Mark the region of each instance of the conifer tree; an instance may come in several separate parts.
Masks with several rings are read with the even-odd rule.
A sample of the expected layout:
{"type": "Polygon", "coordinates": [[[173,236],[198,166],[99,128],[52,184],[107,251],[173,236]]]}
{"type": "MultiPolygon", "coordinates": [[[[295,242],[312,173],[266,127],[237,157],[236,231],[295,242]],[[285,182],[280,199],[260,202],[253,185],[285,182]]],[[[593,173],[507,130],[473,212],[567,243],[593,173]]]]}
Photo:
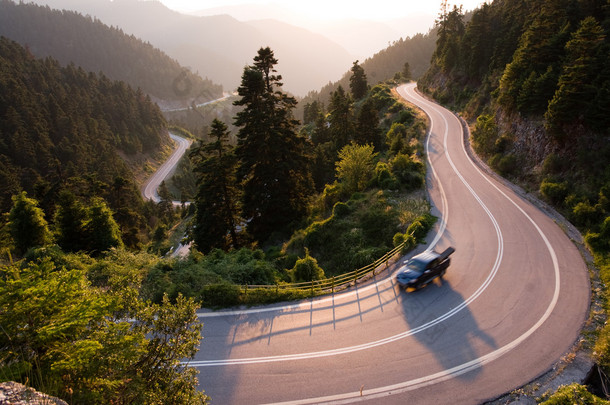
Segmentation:
{"type": "Polygon", "coordinates": [[[313,188],[307,154],[308,146],[307,139],[295,132],[298,121],[293,118],[292,112],[296,105],[296,100],[281,91],[281,76],[276,74],[275,66],[278,62],[271,49],[267,47],[259,50],[253,64],[244,69],[241,85],[238,89],[239,99],[233,104],[244,108],[236,116],[235,125],[239,128],[236,154],[239,160],[237,176],[243,187],[242,209],[248,232],[259,242],[266,241],[273,232],[284,230],[305,214],[307,206],[307,198],[313,188]]]}
{"type": "Polygon", "coordinates": [[[86,250],[86,242],[84,226],[87,219],[87,213],[85,208],[76,198],[72,192],[65,190],[59,194],[59,201],[54,220],[56,233],[57,243],[64,251],[73,252],[77,252],[82,250],[86,250]]]}
{"type": "Polygon", "coordinates": [[[236,228],[239,220],[238,213],[239,192],[236,181],[235,174],[237,162],[233,149],[228,143],[229,133],[226,125],[218,119],[214,119],[209,135],[212,140],[210,143],[201,145],[192,151],[190,157],[194,164],[194,170],[198,177],[197,181],[198,187],[197,195],[195,200],[196,210],[193,233],[193,238],[198,249],[206,254],[213,248],[229,249],[239,247],[236,228]]]}
{"type": "Polygon", "coordinates": [[[333,92],[329,106],[329,118],[330,130],[332,139],[335,144],[335,149],[339,150],[349,143],[353,138],[355,130],[354,123],[353,101],[349,94],[346,94],[342,86],[339,86],[335,92],[333,92]]]}
{"type": "Polygon", "coordinates": [[[596,106],[591,103],[595,100],[597,92],[594,81],[599,74],[603,65],[603,61],[607,59],[607,55],[601,55],[600,50],[604,40],[604,33],[602,28],[593,17],[588,17],[582,21],[579,29],[573,34],[571,39],[566,45],[567,56],[564,65],[564,70],[559,79],[558,88],[548,105],[548,109],[545,115],[547,128],[555,132],[562,123],[573,123],[589,118],[589,114],[596,106]]]}
{"type": "Polygon", "coordinates": [[[19,254],[23,254],[30,248],[44,245],[50,241],[51,237],[46,220],[45,220],[43,211],[38,206],[38,202],[32,198],[28,198],[25,191],[13,196],[13,206],[9,215],[9,230],[14,242],[14,246],[19,254]]]}
{"type": "Polygon", "coordinates": [[[379,113],[375,107],[375,103],[372,98],[368,98],[362,105],[358,114],[357,121],[357,126],[355,134],[355,142],[362,145],[368,144],[372,144],[378,151],[382,146],[381,132],[379,126],[379,113]]]}
{"type": "Polygon", "coordinates": [[[85,230],[88,244],[87,248],[93,255],[97,255],[110,249],[116,247],[123,247],[123,243],[119,226],[114,219],[112,212],[103,199],[99,197],[92,198],[91,204],[87,210],[87,215],[88,219],[85,225],[85,230]]]}
{"type": "Polygon", "coordinates": [[[367,78],[363,68],[358,64],[359,60],[355,60],[351,69],[352,75],[350,78],[350,88],[352,95],[355,100],[358,100],[362,98],[366,95],[368,88],[367,78]]]}

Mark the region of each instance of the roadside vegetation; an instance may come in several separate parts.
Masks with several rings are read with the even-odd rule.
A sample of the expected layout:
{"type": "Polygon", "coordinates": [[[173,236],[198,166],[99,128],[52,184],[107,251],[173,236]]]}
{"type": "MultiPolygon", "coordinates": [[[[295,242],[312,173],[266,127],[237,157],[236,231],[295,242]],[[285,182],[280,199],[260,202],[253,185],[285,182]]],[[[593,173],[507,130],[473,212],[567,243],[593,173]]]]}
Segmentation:
{"type": "Polygon", "coordinates": [[[391,91],[396,82],[381,83],[371,88],[367,83],[366,75],[356,61],[353,65],[350,93],[340,87],[333,93],[328,107],[317,101],[305,105],[303,123],[299,128],[289,114],[295,104],[289,96],[280,94],[281,86],[273,68],[276,62],[271,49],[260,49],[253,65],[245,69],[236,105],[243,107],[236,117],[237,136],[232,135],[227,125],[218,119],[213,120],[205,137],[191,148],[189,161],[181,167],[192,166],[192,174],[183,175],[181,168],[175,184],[191,176],[191,182],[196,184],[194,204],[196,208],[190,232],[196,251],[187,260],[168,262],[151,270],[144,283],[145,296],[156,302],[167,292],[170,298],[182,294],[210,307],[262,304],[310,296],[311,292],[285,287],[291,283],[324,279],[355,270],[371,263],[400,243],[412,249],[420,237],[435,224],[423,193],[425,170],[423,144],[425,121],[413,108],[397,101],[391,91]],[[254,101],[268,99],[272,110],[261,115],[254,101]],[[275,167],[261,168],[262,162],[278,162],[279,155],[285,168],[279,172],[275,167]],[[284,186],[275,189],[266,189],[269,174],[284,186]],[[245,289],[249,285],[282,285],[281,289],[245,289]],[[254,92],[259,81],[273,84],[260,93],[254,92]],[[285,122],[263,122],[260,117],[283,117],[285,122]],[[287,135],[286,128],[290,128],[292,143],[279,148],[287,135]],[[286,153],[291,150],[294,157],[286,159],[286,153]],[[285,179],[277,178],[284,173],[291,174],[285,179]],[[259,172],[248,172],[253,167],[259,168],[259,172]]]}

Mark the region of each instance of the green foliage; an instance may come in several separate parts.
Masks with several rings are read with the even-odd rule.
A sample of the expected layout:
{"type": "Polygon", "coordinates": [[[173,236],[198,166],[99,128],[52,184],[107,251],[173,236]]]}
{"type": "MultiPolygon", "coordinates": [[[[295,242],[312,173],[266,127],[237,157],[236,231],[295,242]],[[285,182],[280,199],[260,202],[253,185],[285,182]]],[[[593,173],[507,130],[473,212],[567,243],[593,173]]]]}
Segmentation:
{"type": "Polygon", "coordinates": [[[472,132],[472,135],[474,146],[478,152],[486,156],[494,155],[497,152],[495,147],[498,136],[498,130],[496,125],[494,116],[488,115],[480,115],[477,119],[475,126],[472,132]]]}
{"type": "Polygon", "coordinates": [[[375,168],[375,178],[377,186],[382,189],[395,190],[399,188],[399,183],[398,181],[391,171],[390,167],[386,163],[382,162],[378,162],[375,168]]]}
{"type": "Polygon", "coordinates": [[[414,190],[422,187],[424,183],[425,167],[422,161],[415,156],[409,156],[399,153],[391,159],[390,164],[392,174],[406,190],[414,190]]]}
{"type": "Polygon", "coordinates": [[[567,57],[564,63],[562,73],[557,84],[558,88],[553,97],[549,102],[547,111],[545,115],[546,121],[545,125],[553,133],[561,133],[561,127],[566,124],[574,125],[577,121],[583,121],[595,128],[605,129],[604,124],[609,122],[608,118],[599,120],[600,116],[597,113],[598,103],[603,101],[597,98],[599,84],[596,79],[602,74],[604,66],[607,62],[607,47],[603,46],[605,35],[603,29],[593,16],[589,16],[581,22],[578,30],[572,34],[571,38],[565,46],[567,57]]]}
{"type": "Polygon", "coordinates": [[[305,257],[298,259],[293,267],[292,272],[294,275],[295,281],[300,282],[307,281],[320,280],[325,278],[324,271],[318,264],[316,259],[310,256],[309,252],[306,248],[305,253],[305,257]]]}
{"type": "Polygon", "coordinates": [[[560,387],[554,394],[541,404],[546,405],[571,405],[575,404],[584,405],[608,405],[610,402],[602,399],[590,393],[585,386],[574,383],[572,384],[560,387]]]}
{"type": "Polygon", "coordinates": [[[222,87],[193,73],[152,45],[124,32],[118,28],[110,27],[98,20],[70,11],[53,9],[30,3],[19,3],[4,0],[0,2],[0,35],[10,38],[28,47],[40,59],[51,55],[64,65],[72,63],[90,72],[104,72],[109,78],[126,82],[134,89],[141,88],[145,93],[164,100],[184,100],[200,102],[222,97],[222,87]],[[36,27],[36,29],[21,29],[26,26],[36,27]]]}
{"type": "Polygon", "coordinates": [[[358,145],[353,143],[342,148],[339,153],[339,160],[336,165],[337,176],[341,183],[348,193],[365,190],[369,183],[373,175],[374,161],[376,154],[372,145],[358,145]]]}
{"type": "Polygon", "coordinates": [[[436,221],[436,217],[432,216],[432,215],[428,213],[419,217],[412,222],[409,226],[406,231],[406,235],[411,235],[419,243],[423,243],[428,233],[436,221]]]}
{"type": "Polygon", "coordinates": [[[267,47],[259,50],[253,65],[245,68],[238,92],[241,98],[233,104],[244,107],[236,116],[235,125],[239,127],[236,155],[239,160],[237,178],[243,185],[243,192],[241,201],[242,215],[247,221],[247,231],[260,243],[264,242],[275,232],[286,231],[305,215],[307,209],[308,197],[313,189],[313,181],[309,170],[308,139],[296,133],[297,122],[292,115],[292,111],[296,105],[296,100],[281,91],[281,76],[274,74],[277,62],[271,49],[267,47]]]}
{"type": "Polygon", "coordinates": [[[203,306],[211,308],[223,308],[236,306],[240,304],[241,287],[234,284],[225,283],[221,284],[214,284],[202,286],[199,296],[199,299],[203,306]]]}
{"type": "Polygon", "coordinates": [[[23,192],[13,197],[13,206],[9,215],[9,222],[8,227],[16,250],[19,254],[23,254],[30,248],[44,245],[50,241],[51,235],[42,210],[38,207],[38,203],[34,199],[28,198],[26,192],[23,192]]]}
{"type": "MultiPolygon", "coordinates": [[[[172,306],[166,298],[160,305],[147,304],[137,299],[138,280],[132,283],[121,275],[134,272],[133,262],[125,267],[115,266],[114,270],[125,269],[117,274],[109,267],[112,289],[92,287],[86,276],[89,269],[98,263],[84,256],[65,255],[48,249],[34,252],[38,259],[0,268],[0,323],[3,327],[0,342],[4,352],[0,360],[0,373],[76,404],[139,403],[145,404],[168,403],[201,404],[208,399],[197,387],[196,370],[182,365],[182,359],[194,357],[200,338],[200,325],[197,320],[194,303],[181,297],[172,306]],[[134,319],[132,324],[124,319],[134,319]]],[[[124,262],[125,252],[106,263],[124,262]]]]}
{"type": "Polygon", "coordinates": [[[62,68],[54,59],[36,60],[29,52],[3,37],[0,41],[0,71],[7,73],[0,77],[0,110],[7,113],[0,115],[0,131],[3,135],[0,147],[0,211],[5,212],[10,209],[10,196],[24,190],[39,201],[42,209],[53,219],[61,190],[68,190],[83,202],[95,196],[104,198],[115,212],[124,234],[136,235],[128,244],[135,247],[139,242],[137,234],[148,226],[143,218],[145,209],[134,179],[134,174],[123,158],[132,159],[137,152],[149,155],[159,152],[169,141],[165,127],[165,121],[158,107],[140,91],[134,90],[122,82],[113,82],[104,76],[86,72],[72,64],[62,68]]]}
{"type": "Polygon", "coordinates": [[[549,180],[543,180],[540,186],[540,192],[543,197],[548,201],[555,205],[561,205],[565,200],[567,196],[568,192],[568,186],[566,182],[561,183],[553,182],[549,180]]]}
{"type": "Polygon", "coordinates": [[[600,232],[590,232],[586,234],[585,239],[586,243],[596,252],[603,254],[610,254],[610,217],[606,217],[601,226],[600,232]]]}
{"type": "Polygon", "coordinates": [[[118,225],[114,220],[112,212],[102,198],[94,198],[87,210],[87,221],[84,225],[84,230],[87,237],[87,246],[89,251],[95,255],[113,248],[119,248],[123,246],[120,230],[118,225]]]}
{"type": "Polygon", "coordinates": [[[264,285],[275,284],[276,270],[272,264],[266,260],[263,252],[259,250],[252,250],[244,248],[235,251],[227,252],[217,249],[213,250],[207,255],[198,260],[193,259],[184,261],[162,262],[152,268],[148,274],[143,286],[143,295],[154,302],[158,302],[166,292],[172,300],[180,294],[191,297],[206,305],[213,303],[213,305],[221,305],[216,301],[206,302],[205,297],[211,300],[217,290],[203,291],[209,284],[264,285]]]}
{"type": "Polygon", "coordinates": [[[367,78],[363,68],[358,64],[358,61],[355,61],[351,69],[352,75],[350,78],[350,88],[352,95],[355,100],[358,100],[362,98],[366,95],[368,88],[367,78]]]}
{"type": "Polygon", "coordinates": [[[238,207],[240,192],[235,175],[238,163],[232,147],[228,145],[229,134],[226,125],[218,120],[214,120],[210,134],[213,141],[205,145],[201,145],[193,150],[190,155],[198,177],[197,181],[198,189],[195,202],[196,212],[192,232],[196,247],[205,254],[214,248],[228,249],[236,248],[240,245],[237,234],[237,227],[240,221],[238,207]]]}

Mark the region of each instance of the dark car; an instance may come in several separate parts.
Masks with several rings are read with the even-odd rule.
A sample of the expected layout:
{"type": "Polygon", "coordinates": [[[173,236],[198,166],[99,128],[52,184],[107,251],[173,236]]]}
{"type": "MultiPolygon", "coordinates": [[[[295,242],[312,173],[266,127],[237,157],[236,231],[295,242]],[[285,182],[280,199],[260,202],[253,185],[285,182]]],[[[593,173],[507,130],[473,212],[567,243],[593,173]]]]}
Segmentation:
{"type": "Polygon", "coordinates": [[[451,262],[449,256],[456,250],[449,246],[444,252],[438,253],[434,251],[426,251],[415,256],[399,269],[397,276],[397,281],[401,287],[408,288],[412,288],[416,289],[428,284],[438,277],[442,278],[451,262]]]}

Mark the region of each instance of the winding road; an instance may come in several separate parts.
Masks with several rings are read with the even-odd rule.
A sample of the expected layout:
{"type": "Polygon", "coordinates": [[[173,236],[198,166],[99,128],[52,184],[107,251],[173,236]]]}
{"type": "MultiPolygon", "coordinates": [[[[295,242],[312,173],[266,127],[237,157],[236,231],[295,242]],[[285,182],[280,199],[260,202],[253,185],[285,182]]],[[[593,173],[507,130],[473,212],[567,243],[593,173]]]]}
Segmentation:
{"type": "MultiPolygon", "coordinates": [[[[192,140],[170,133],[169,137],[177,143],[177,147],[171,155],[148,180],[144,185],[142,189],[142,194],[145,200],[151,200],[156,203],[160,203],[161,199],[158,193],[158,189],[160,185],[173,171],[180,160],[192,143],[192,140]]],[[[181,205],[181,201],[173,201],[173,205],[181,205]]]]}
{"type": "Polygon", "coordinates": [[[427,246],[419,249],[443,249],[451,244],[456,250],[444,281],[438,281],[418,291],[407,293],[398,288],[395,279],[396,266],[377,276],[373,283],[358,286],[347,292],[288,305],[280,305],[237,311],[200,312],[199,316],[204,323],[202,345],[191,365],[200,369],[200,385],[216,404],[342,404],[363,402],[373,404],[477,404],[523,385],[545,372],[568,351],[576,340],[588,312],[590,290],[587,269],[578,251],[561,229],[538,209],[481,171],[469,158],[464,147],[462,125],[452,113],[415,92],[415,83],[398,88],[400,95],[420,107],[430,117],[431,125],[426,146],[429,166],[427,183],[434,214],[440,218],[427,246]]]}

